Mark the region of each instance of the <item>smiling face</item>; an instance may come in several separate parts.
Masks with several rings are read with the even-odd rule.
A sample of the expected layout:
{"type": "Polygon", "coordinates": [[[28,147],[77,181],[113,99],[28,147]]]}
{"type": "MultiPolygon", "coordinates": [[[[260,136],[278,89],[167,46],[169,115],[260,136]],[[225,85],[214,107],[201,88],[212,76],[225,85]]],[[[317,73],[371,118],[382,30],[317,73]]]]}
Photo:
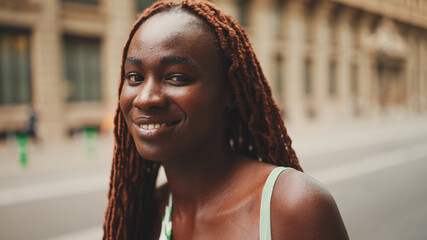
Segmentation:
{"type": "Polygon", "coordinates": [[[134,140],[138,152],[144,159],[156,161],[165,161],[176,158],[185,157],[198,149],[214,148],[226,144],[225,133],[226,107],[229,97],[226,89],[224,67],[220,51],[215,46],[215,37],[207,25],[196,17],[181,10],[174,10],[156,14],[145,21],[136,32],[129,46],[124,67],[125,78],[120,96],[120,106],[134,140]]]}

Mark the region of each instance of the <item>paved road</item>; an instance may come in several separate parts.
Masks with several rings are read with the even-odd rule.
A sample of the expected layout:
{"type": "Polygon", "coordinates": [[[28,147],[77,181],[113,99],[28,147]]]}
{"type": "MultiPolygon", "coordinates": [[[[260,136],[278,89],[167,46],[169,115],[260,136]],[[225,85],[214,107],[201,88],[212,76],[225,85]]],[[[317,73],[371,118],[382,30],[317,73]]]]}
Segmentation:
{"type": "Polygon", "coordinates": [[[426,184],[427,180],[427,154],[421,159],[417,159],[406,164],[392,167],[382,171],[368,174],[361,177],[335,183],[329,185],[329,188],[335,197],[342,212],[342,215],[352,239],[399,240],[423,240],[427,239],[427,188],[426,184]]]}
{"type": "MultiPolygon", "coordinates": [[[[101,222],[102,224],[107,201],[105,192],[101,190],[83,194],[79,194],[72,196],[68,196],[28,202],[8,206],[0,207],[0,213],[1,217],[0,224],[0,239],[8,240],[17,239],[48,239],[52,237],[57,237],[70,232],[78,232],[93,227],[98,229],[101,222]]],[[[97,232],[96,229],[92,235],[100,235],[100,229],[97,232]]],[[[91,239],[100,239],[100,237],[95,237],[91,239]]]]}
{"type": "MultiPolygon", "coordinates": [[[[392,124],[379,128],[373,125],[370,130],[364,127],[348,129],[330,138],[313,138],[296,134],[295,147],[300,154],[300,159],[307,173],[311,175],[327,186],[335,198],[340,209],[351,239],[360,240],[372,239],[376,240],[427,239],[427,173],[427,125],[422,121],[418,121],[413,124],[396,126],[392,124]],[[365,132],[358,131],[365,128],[365,132]]],[[[44,181],[33,181],[27,179],[25,185],[16,186],[12,184],[0,188],[0,239],[10,240],[17,239],[48,239],[52,240],[85,239],[100,239],[104,212],[106,205],[106,183],[108,176],[108,169],[102,169],[82,174],[55,174],[45,177],[44,181]]]]}
{"type": "MultiPolygon", "coordinates": [[[[321,156],[320,161],[329,162],[330,165],[321,168],[317,166],[312,169],[306,169],[308,173],[325,183],[333,195],[340,209],[351,239],[396,240],[423,240],[427,239],[427,148],[427,134],[420,138],[408,139],[384,145],[378,145],[375,149],[366,148],[338,153],[334,156],[321,156]],[[338,159],[345,159],[344,163],[337,163],[338,159]]],[[[306,159],[312,161],[315,159],[306,159]]]]}

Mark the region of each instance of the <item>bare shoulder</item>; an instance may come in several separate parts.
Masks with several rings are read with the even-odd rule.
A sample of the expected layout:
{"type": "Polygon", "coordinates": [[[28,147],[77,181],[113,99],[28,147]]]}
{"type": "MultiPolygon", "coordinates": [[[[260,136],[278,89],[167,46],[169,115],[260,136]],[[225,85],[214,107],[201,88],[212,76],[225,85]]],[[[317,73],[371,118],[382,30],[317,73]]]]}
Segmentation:
{"type": "Polygon", "coordinates": [[[340,240],[349,238],[335,201],[329,191],[317,181],[309,176],[301,172],[293,170],[285,170],[279,177],[274,188],[271,204],[271,211],[272,233],[273,239],[303,239],[307,240],[314,239],[335,239],[340,240]]]}

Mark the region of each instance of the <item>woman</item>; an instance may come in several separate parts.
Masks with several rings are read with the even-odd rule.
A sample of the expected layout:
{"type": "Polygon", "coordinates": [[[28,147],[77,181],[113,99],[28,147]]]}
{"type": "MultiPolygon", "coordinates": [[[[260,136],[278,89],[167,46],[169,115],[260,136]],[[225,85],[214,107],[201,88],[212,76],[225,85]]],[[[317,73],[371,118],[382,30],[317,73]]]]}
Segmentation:
{"type": "Polygon", "coordinates": [[[348,239],[347,234],[334,200],[322,186],[303,173],[288,136],[278,109],[271,96],[271,91],[242,27],[228,15],[207,2],[185,1],[181,3],[157,3],[145,11],[133,27],[123,53],[119,94],[119,105],[115,119],[115,149],[109,194],[109,200],[104,227],[104,239],[173,239],[177,240],[206,239],[348,239]],[[169,183],[155,190],[158,168],[163,165],[169,183]],[[290,167],[285,169],[276,166],[290,167]]]}

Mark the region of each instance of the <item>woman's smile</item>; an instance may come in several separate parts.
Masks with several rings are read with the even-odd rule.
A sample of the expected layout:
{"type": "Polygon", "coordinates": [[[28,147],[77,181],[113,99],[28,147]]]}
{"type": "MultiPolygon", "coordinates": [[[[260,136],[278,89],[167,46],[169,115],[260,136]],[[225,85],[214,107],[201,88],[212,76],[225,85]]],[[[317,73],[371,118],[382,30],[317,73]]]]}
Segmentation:
{"type": "Polygon", "coordinates": [[[137,129],[136,132],[137,136],[148,139],[153,138],[160,137],[165,134],[172,131],[181,121],[179,120],[169,120],[158,118],[155,119],[147,117],[141,117],[133,121],[133,126],[137,129]]]}

